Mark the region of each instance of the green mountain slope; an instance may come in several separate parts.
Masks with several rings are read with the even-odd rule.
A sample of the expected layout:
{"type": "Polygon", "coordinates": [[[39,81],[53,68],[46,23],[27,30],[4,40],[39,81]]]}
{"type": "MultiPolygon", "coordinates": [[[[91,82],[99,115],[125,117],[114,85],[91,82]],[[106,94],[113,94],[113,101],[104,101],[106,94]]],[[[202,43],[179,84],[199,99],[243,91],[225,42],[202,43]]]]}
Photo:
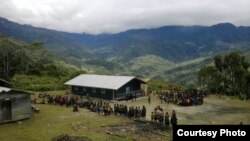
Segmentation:
{"type": "Polygon", "coordinates": [[[79,44],[64,37],[60,35],[58,31],[35,27],[28,25],[22,25],[8,20],[0,17],[0,33],[4,34],[8,36],[13,37],[26,42],[31,43],[35,41],[43,42],[45,47],[52,51],[56,52],[56,53],[67,57],[82,58],[90,58],[93,56],[90,51],[89,51],[82,46],[82,44],[79,44]]]}
{"type": "Polygon", "coordinates": [[[204,66],[210,64],[212,61],[212,56],[204,58],[205,57],[203,57],[192,60],[189,60],[176,65],[176,67],[172,69],[165,71],[161,76],[155,77],[158,78],[162,78],[167,80],[173,82],[184,85],[189,86],[193,86],[197,85],[197,76],[198,72],[202,66],[204,66]]]}
{"type": "Polygon", "coordinates": [[[67,59],[60,56],[48,50],[42,46],[42,44],[37,42],[32,44],[29,44],[23,41],[10,37],[1,34],[0,37],[0,78],[9,79],[13,84],[14,88],[30,90],[36,89],[37,90],[51,90],[60,88],[60,89],[64,87],[63,83],[70,78],[75,75],[84,72],[77,67],[71,64],[67,63],[67,59]]]}
{"type": "Polygon", "coordinates": [[[175,65],[174,63],[170,61],[155,55],[144,55],[146,56],[141,56],[131,60],[123,65],[124,70],[126,70],[122,73],[127,73],[129,74],[138,76],[146,78],[152,78],[156,75],[162,74],[160,73],[167,70],[168,70],[174,67],[175,67],[175,65]]]}

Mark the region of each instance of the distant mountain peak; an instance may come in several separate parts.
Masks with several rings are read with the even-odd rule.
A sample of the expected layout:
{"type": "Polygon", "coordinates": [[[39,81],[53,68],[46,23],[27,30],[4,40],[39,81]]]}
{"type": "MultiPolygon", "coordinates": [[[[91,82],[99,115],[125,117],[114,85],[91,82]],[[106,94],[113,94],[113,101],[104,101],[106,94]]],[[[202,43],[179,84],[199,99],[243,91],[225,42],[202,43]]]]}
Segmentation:
{"type": "Polygon", "coordinates": [[[227,22],[229,23],[221,23],[211,26],[214,27],[219,27],[232,28],[237,28],[234,24],[227,22]]]}

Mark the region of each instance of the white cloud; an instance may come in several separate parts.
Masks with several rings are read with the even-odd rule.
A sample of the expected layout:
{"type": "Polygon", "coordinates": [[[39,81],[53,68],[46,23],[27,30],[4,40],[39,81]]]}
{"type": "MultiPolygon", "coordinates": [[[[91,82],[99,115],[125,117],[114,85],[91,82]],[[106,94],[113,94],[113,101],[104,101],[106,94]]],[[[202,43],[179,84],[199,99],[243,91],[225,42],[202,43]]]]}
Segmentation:
{"type": "Polygon", "coordinates": [[[1,0],[0,11],[0,16],[4,17],[23,24],[30,24],[36,26],[59,30],[71,32],[84,32],[96,34],[106,32],[110,33],[122,31],[133,28],[146,28],[157,27],[167,25],[210,25],[222,22],[231,22],[237,25],[250,25],[250,1],[248,0],[168,0],[11,0],[1,0]]]}

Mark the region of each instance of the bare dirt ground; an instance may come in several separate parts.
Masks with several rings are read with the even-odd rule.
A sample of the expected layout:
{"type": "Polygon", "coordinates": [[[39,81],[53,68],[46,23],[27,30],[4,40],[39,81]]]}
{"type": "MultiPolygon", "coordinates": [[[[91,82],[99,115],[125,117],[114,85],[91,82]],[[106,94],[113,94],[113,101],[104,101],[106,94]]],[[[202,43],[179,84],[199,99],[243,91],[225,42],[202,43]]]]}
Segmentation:
{"type": "Polygon", "coordinates": [[[124,131],[128,132],[132,134],[137,134],[136,139],[139,140],[171,140],[172,136],[172,128],[170,125],[168,128],[157,123],[153,123],[149,124],[151,120],[151,113],[155,107],[159,105],[163,108],[164,112],[168,111],[171,115],[172,110],[175,110],[177,112],[178,124],[196,125],[211,124],[240,124],[241,121],[244,124],[250,124],[250,101],[241,101],[237,99],[232,99],[228,97],[219,97],[212,95],[204,99],[204,104],[196,106],[181,106],[173,104],[168,104],[160,101],[157,96],[153,96],[150,105],[148,102],[146,97],[139,98],[135,101],[129,100],[131,101],[122,101],[116,103],[123,104],[130,106],[141,106],[145,105],[147,109],[147,115],[145,119],[139,119],[146,122],[145,124],[139,123],[140,124],[131,123],[127,123],[123,125],[119,125],[111,127],[106,130],[111,130],[112,132],[120,134],[124,131]]]}
{"type": "Polygon", "coordinates": [[[123,101],[118,103],[129,105],[127,106],[140,106],[145,105],[147,109],[147,113],[146,120],[150,120],[150,117],[151,113],[157,105],[159,105],[163,108],[164,112],[168,111],[171,115],[172,110],[176,110],[178,120],[178,124],[239,124],[242,120],[243,124],[250,124],[250,101],[244,101],[236,99],[231,99],[227,97],[218,98],[220,97],[213,95],[211,95],[204,99],[204,103],[203,105],[191,106],[180,106],[173,104],[169,104],[162,102],[155,96],[153,96],[150,105],[147,101],[147,97],[143,97],[136,100],[138,101],[123,101]]]}

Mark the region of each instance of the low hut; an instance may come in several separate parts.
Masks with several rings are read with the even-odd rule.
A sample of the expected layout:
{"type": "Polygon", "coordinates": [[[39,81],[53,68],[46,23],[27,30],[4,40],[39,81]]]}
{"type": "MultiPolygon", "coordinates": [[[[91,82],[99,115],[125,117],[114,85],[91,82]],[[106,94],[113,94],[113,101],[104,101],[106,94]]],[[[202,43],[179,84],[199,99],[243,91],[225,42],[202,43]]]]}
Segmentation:
{"type": "Polygon", "coordinates": [[[0,86],[0,123],[3,123],[16,121],[29,118],[32,116],[31,103],[31,95],[28,93],[21,91],[15,90],[11,88],[0,86]]]}

